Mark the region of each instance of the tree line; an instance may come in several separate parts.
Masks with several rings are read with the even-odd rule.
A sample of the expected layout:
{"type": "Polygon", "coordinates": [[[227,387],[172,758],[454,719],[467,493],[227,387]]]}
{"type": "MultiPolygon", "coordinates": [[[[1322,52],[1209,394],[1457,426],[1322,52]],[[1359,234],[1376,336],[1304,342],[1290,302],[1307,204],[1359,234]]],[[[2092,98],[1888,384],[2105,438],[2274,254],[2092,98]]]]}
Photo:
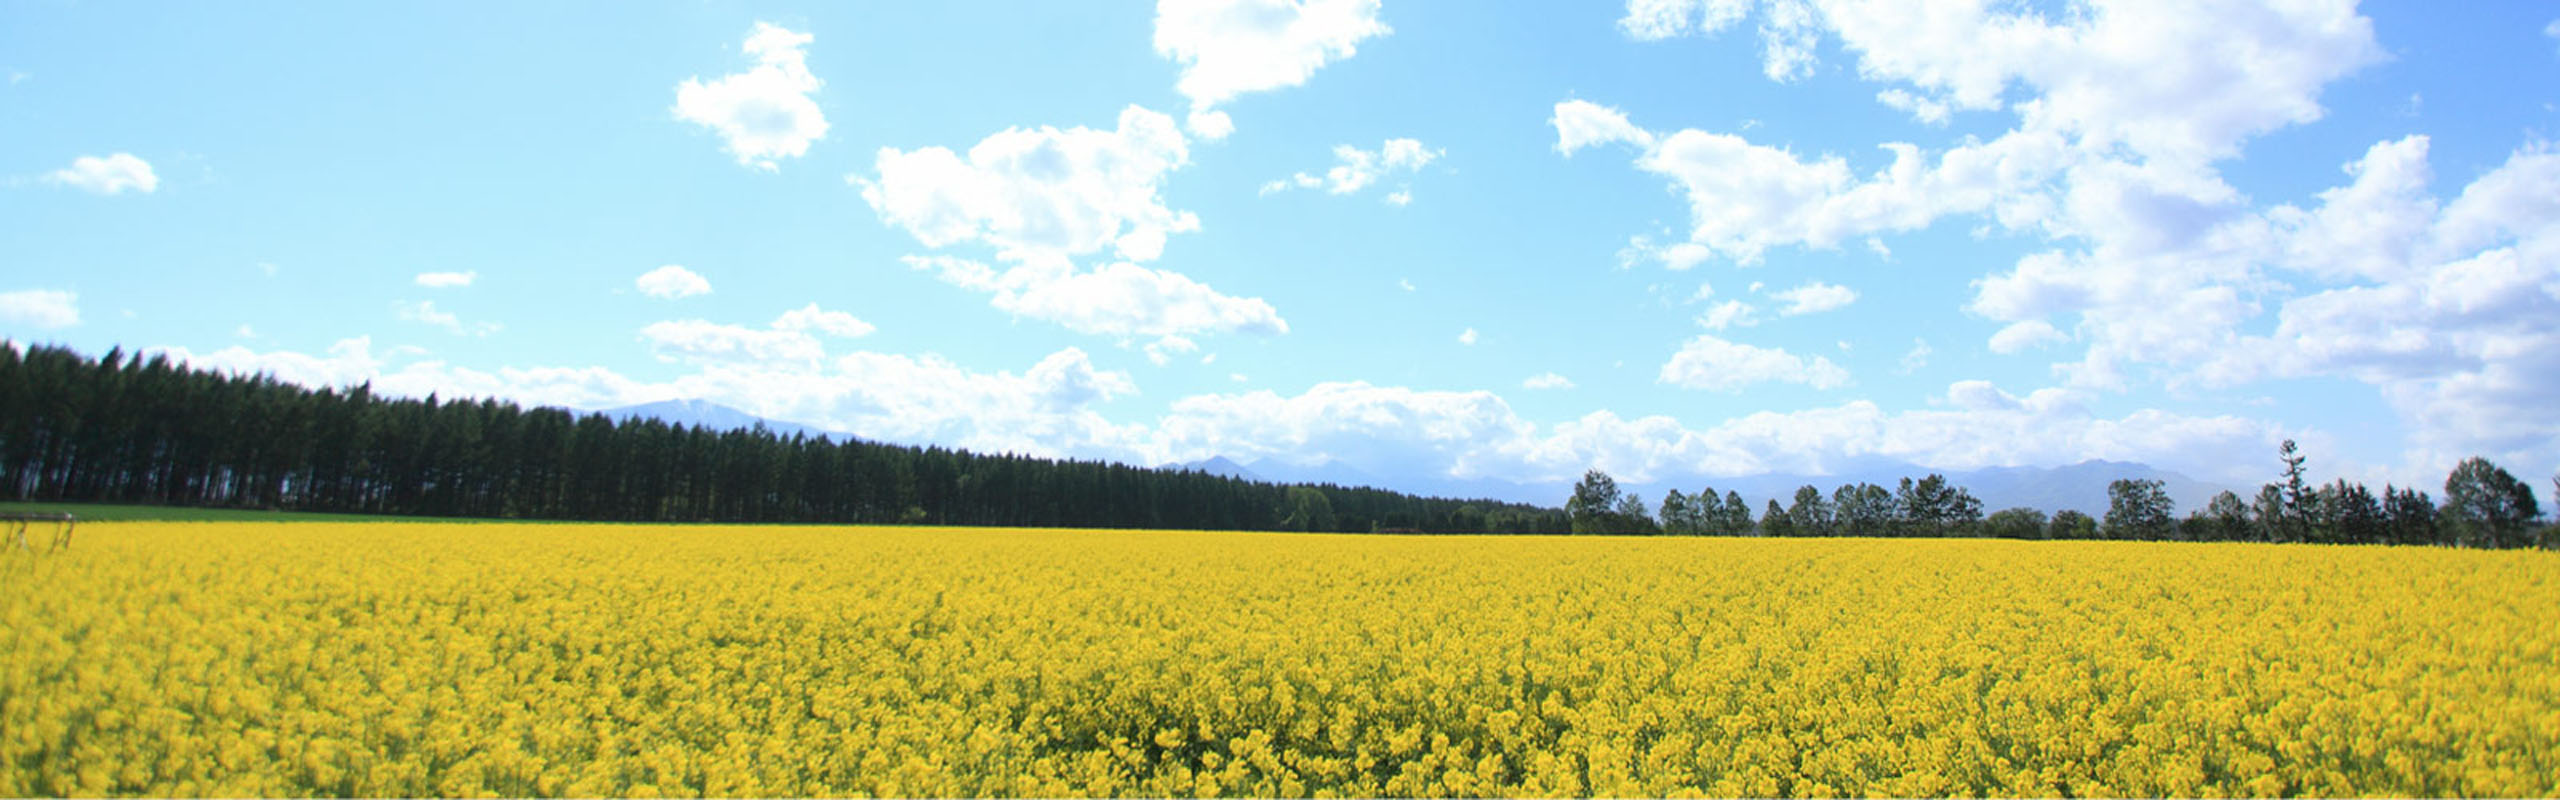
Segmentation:
{"type": "Polygon", "coordinates": [[[114,351],[93,360],[64,347],[0,344],[0,496],[18,500],[148,504],[451,517],[659,522],[891,523],[1003,526],[1251,530],[1563,533],[1570,528],[1561,510],[1498,501],[1427,498],[1373,488],[1272,484],[1190,471],[777,434],[764,429],[718,430],[497,401],[377,396],[368,385],[311,389],[263,375],[232,375],[114,351]]]}
{"type": "MultiPolygon", "coordinates": [[[[1788,505],[1769,499],[1756,517],[1738,492],[1706,488],[1693,495],[1670,489],[1656,510],[1600,469],[1587,472],[1567,501],[1566,512],[1572,532],[1647,535],[1846,536],[1887,537],[1958,536],[2024,539],[2097,539],[2179,541],[2241,541],[2348,544],[2426,544],[2487,548],[2560,547],[2560,525],[2544,519],[2529,486],[2483,457],[2462,461],[2448,474],[2441,506],[2424,490],[2387,485],[2380,493],[2344,479],[2323,486],[2304,481],[2304,457],[2289,439],[2279,448],[2284,480],[2263,485],[2252,502],[2226,490],[2181,519],[2160,480],[2120,479],[2109,484],[2109,505],[2101,519],[2069,508],[2049,515],[2036,508],[2011,508],[1984,515],[1981,501],[1940,474],[1901,479],[1895,489],[1862,482],[1843,484],[1827,494],[1810,484],[1797,489],[1788,505]]],[[[2560,477],[2554,477],[2554,495],[2560,495],[2560,477]]]]}

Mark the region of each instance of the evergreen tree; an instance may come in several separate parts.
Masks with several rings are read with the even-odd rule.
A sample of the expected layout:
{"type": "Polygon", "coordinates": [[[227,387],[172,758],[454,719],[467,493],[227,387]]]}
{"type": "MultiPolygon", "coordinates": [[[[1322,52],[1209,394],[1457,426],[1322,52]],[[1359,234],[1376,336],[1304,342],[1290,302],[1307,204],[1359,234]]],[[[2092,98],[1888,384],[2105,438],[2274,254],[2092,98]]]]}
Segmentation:
{"type": "Polygon", "coordinates": [[[1768,501],[1760,522],[1760,535],[1774,537],[1794,536],[1793,523],[1787,512],[1773,498],[1768,501]]]}
{"type": "Polygon", "coordinates": [[[1801,486],[1795,493],[1793,502],[1788,511],[1794,533],[1800,536],[1829,536],[1835,534],[1833,509],[1822,493],[1812,485],[1801,486]]]}

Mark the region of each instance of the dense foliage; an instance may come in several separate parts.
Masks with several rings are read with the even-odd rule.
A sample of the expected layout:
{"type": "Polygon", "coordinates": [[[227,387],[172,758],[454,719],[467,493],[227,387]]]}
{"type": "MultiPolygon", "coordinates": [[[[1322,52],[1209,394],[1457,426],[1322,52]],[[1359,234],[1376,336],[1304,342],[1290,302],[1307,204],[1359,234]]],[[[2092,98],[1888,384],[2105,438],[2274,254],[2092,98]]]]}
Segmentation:
{"type": "Polygon", "coordinates": [[[622,521],[840,522],[1269,530],[1561,533],[1567,526],[1560,511],[1486,500],[1460,501],[1333,485],[1287,487],[1195,472],[793,436],[785,438],[763,430],[715,430],[482,400],[386,398],[365,387],[309,389],[263,376],[232,376],[114,352],[94,361],[64,348],[0,346],[0,498],[466,517],[622,521]]]}
{"type": "Polygon", "coordinates": [[[84,524],[79,546],[55,555],[7,554],[12,591],[0,594],[0,796],[1695,796],[2546,796],[2560,791],[2560,554],[2446,549],[1949,540],[1284,536],[1265,534],[392,523],[186,524],[84,524]]]}

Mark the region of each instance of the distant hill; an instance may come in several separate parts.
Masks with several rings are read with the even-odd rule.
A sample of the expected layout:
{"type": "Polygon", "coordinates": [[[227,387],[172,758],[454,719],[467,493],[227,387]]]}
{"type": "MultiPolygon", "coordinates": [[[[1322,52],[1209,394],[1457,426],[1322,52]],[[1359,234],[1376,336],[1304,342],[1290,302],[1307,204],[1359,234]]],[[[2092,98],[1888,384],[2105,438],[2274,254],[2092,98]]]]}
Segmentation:
{"type": "Polygon", "coordinates": [[[779,436],[786,437],[797,434],[839,442],[857,440],[853,435],[792,422],[765,419],[734,408],[704,400],[693,399],[664,401],[598,410],[603,414],[619,423],[639,419],[656,419],[670,425],[687,427],[698,426],[714,430],[746,429],[760,425],[779,436]]]}

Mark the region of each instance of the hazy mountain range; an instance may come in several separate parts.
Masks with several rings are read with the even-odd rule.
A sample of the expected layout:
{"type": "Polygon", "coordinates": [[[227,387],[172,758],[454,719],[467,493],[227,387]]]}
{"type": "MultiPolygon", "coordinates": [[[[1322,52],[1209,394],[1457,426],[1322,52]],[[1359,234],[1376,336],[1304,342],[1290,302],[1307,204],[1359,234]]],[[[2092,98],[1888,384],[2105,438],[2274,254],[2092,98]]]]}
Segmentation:
{"type": "MultiPolygon", "coordinates": [[[[2075,509],[2101,517],[2107,506],[2107,485],[2117,479],[2159,479],[2180,513],[2203,507],[2214,493],[2229,489],[2247,498],[2255,494],[2251,488],[2219,486],[2139,463],[2093,460],[2059,467],[1999,467],[1962,471],[1935,470],[1887,458],[1858,461],[1831,475],[1769,474],[1733,477],[1697,475],[1659,476],[1644,482],[1620,480],[1621,490],[1639,493],[1649,505],[1657,505],[1669,488],[1692,493],[1711,487],[1718,493],[1739,492],[1757,516],[1770,498],[1787,505],[1799,486],[1813,485],[1827,494],[1844,483],[1867,482],[1893,488],[1901,477],[1919,478],[1937,471],[1981,500],[1986,513],[2006,508],[2075,509]]],[[[1368,486],[1428,496],[1492,499],[1559,508],[1570,494],[1573,481],[1519,482],[1487,478],[1466,479],[1443,476],[1379,475],[1333,459],[1303,465],[1272,458],[1241,462],[1217,456],[1196,461],[1161,465],[1256,481],[1279,483],[1330,483],[1343,486],[1368,486]]],[[[652,417],[670,424],[728,430],[759,425],[783,437],[796,433],[843,442],[859,437],[799,423],[765,419],[724,405],[698,400],[675,400],[600,410],[618,421],[652,417]]]]}

